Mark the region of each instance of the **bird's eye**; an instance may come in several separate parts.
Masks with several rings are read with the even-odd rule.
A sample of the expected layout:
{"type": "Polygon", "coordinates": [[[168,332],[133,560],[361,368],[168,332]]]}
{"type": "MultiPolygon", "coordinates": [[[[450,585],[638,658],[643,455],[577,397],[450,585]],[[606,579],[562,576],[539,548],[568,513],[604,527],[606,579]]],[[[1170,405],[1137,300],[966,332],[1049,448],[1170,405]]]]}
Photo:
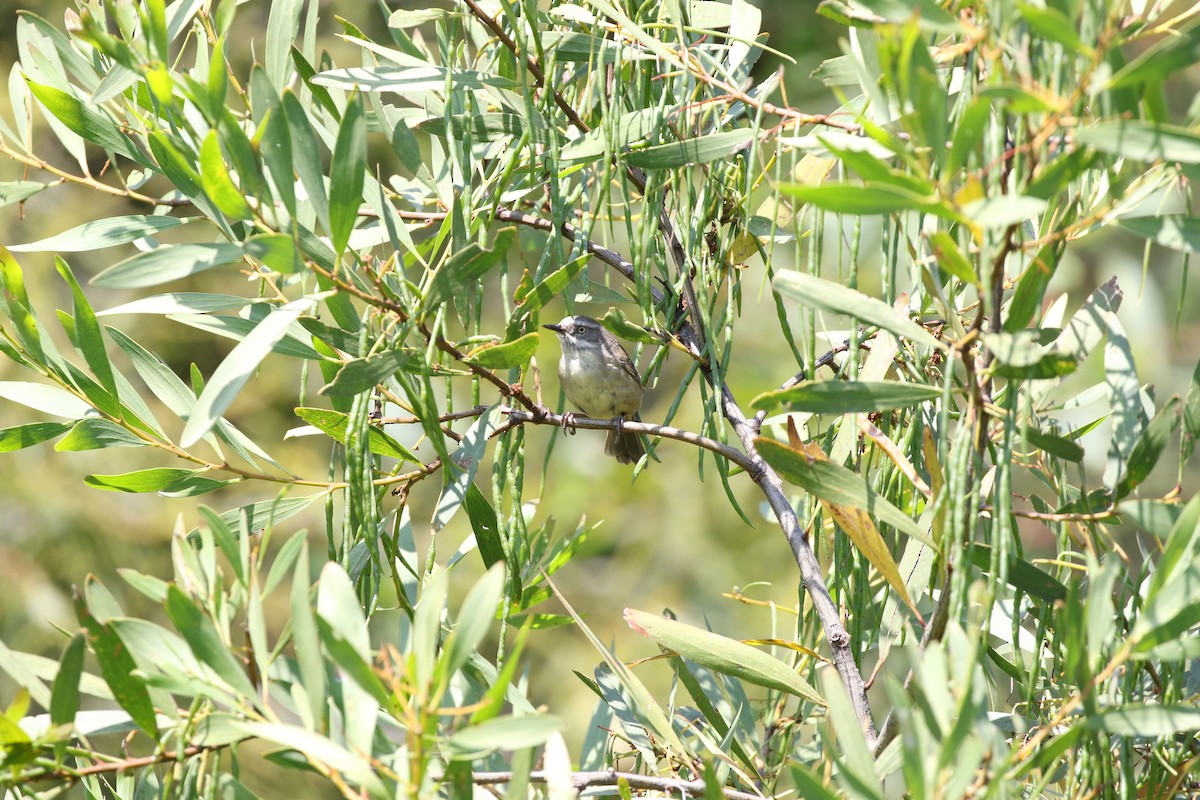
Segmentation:
{"type": "Polygon", "coordinates": [[[586,335],[588,331],[588,326],[584,325],[577,325],[575,329],[575,333],[579,335],[586,335]]]}

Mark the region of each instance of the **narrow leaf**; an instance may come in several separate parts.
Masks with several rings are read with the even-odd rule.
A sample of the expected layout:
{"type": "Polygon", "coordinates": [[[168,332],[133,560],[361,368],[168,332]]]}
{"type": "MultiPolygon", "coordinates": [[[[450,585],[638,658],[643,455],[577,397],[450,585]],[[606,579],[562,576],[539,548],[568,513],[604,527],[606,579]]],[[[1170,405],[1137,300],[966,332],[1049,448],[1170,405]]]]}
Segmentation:
{"type": "Polygon", "coordinates": [[[9,246],[10,250],[16,252],[70,252],[91,251],[128,243],[183,224],[191,220],[175,217],[134,215],[114,217],[87,222],[56,235],[29,243],[9,246]]]}
{"type": "Polygon", "coordinates": [[[781,404],[787,404],[797,411],[824,414],[868,413],[912,406],[941,397],[943,391],[938,387],[892,381],[826,381],[817,383],[805,383],[785,390],[765,392],[754,398],[751,406],[757,410],[770,409],[781,404]]]}
{"type": "MultiPolygon", "coordinates": [[[[297,407],[293,412],[299,417],[320,430],[335,440],[344,444],[348,434],[348,414],[324,409],[297,407]]],[[[378,455],[396,458],[420,464],[420,459],[414,454],[378,427],[369,426],[367,433],[369,451],[378,455]]]]}
{"type": "Polygon", "coordinates": [[[339,258],[344,251],[356,222],[359,208],[363,200],[363,190],[366,166],[366,128],[362,95],[356,95],[348,103],[340,126],[332,158],[329,202],[330,234],[335,254],[339,258]]]}
{"type": "Polygon", "coordinates": [[[627,608],[624,613],[625,619],[632,629],[677,653],[719,673],[732,676],[756,685],[802,697],[823,707],[825,700],[815,689],[801,678],[792,667],[754,647],[662,616],[627,608]]]}
{"type": "Polygon", "coordinates": [[[234,348],[210,378],[189,417],[180,441],[181,446],[189,447],[207,433],[230,405],[273,346],[284,336],[288,328],[303,312],[311,307],[314,301],[312,297],[303,297],[276,309],[257,326],[252,333],[234,348]]]}
{"type": "Polygon", "coordinates": [[[91,284],[107,288],[137,288],[157,285],[189,276],[200,272],[240,261],[243,255],[243,247],[239,244],[229,243],[191,244],[165,245],[129,258],[101,272],[92,279],[91,284]]]}

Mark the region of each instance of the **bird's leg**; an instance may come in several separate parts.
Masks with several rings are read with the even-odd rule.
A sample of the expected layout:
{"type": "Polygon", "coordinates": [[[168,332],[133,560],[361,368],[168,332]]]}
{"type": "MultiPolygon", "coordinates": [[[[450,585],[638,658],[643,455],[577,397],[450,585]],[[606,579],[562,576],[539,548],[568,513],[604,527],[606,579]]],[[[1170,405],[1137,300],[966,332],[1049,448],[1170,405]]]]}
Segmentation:
{"type": "Polygon", "coordinates": [[[575,427],[575,413],[567,411],[562,414],[561,419],[561,427],[564,433],[568,435],[575,435],[577,431],[575,427]]]}
{"type": "Polygon", "coordinates": [[[614,418],[615,424],[615,433],[617,438],[623,437],[623,427],[625,420],[625,414],[620,414],[614,418]]]}

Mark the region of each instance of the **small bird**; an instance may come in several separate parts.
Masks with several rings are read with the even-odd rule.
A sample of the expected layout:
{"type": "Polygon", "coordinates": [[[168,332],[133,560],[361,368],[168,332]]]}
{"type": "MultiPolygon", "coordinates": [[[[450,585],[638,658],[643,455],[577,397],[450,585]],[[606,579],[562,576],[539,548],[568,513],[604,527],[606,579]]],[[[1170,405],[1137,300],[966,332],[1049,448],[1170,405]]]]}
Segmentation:
{"type": "Polygon", "coordinates": [[[623,431],[621,424],[626,418],[636,420],[644,390],[639,374],[631,358],[616,338],[595,319],[582,315],[565,317],[560,323],[543,325],[558,335],[562,348],[558,369],[558,375],[567,398],[586,415],[594,419],[616,418],[618,426],[608,432],[604,452],[623,464],[636,463],[645,452],[637,433],[623,431]]]}

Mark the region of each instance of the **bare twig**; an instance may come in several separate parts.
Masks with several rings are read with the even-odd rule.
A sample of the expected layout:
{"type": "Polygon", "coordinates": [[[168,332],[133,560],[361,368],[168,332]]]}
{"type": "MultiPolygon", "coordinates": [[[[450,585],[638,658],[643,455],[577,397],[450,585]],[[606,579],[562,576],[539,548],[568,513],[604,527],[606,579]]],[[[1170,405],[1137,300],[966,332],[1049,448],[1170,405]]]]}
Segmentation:
{"type": "MultiPolygon", "coordinates": [[[[675,778],[653,777],[639,774],[607,770],[601,771],[568,773],[572,787],[577,793],[589,787],[616,786],[623,782],[631,789],[667,792],[684,797],[694,796],[699,797],[707,795],[704,781],[691,781],[675,778]]],[[[491,785],[507,783],[513,781],[513,773],[509,771],[499,772],[472,772],[472,782],[481,785],[491,785]]],[[[766,796],[723,787],[720,794],[730,800],[762,800],[766,796]]],[[[553,779],[548,771],[534,771],[529,776],[530,782],[545,783],[553,779]]]]}

